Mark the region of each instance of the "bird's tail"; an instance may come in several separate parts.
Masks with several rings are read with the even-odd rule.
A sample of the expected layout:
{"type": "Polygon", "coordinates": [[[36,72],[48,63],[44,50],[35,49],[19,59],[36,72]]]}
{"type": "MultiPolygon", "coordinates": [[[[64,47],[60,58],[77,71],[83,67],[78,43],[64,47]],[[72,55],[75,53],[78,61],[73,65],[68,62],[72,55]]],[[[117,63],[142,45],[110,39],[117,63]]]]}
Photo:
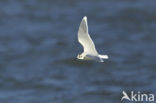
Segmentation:
{"type": "Polygon", "coordinates": [[[97,55],[101,58],[104,59],[108,59],[109,58],[108,55],[97,55]]]}

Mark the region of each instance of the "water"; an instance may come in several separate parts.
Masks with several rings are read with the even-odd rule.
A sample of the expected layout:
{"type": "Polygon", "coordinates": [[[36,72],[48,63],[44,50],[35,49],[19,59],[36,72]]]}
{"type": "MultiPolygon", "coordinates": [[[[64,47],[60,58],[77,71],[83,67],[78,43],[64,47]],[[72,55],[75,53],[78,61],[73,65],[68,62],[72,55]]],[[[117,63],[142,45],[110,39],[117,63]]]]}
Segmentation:
{"type": "Polygon", "coordinates": [[[94,1],[86,0],[87,1],[79,0],[76,1],[72,0],[48,0],[44,1],[40,0],[1,0],[0,3],[0,102],[3,103],[120,103],[121,101],[122,91],[140,91],[144,93],[148,92],[151,93],[156,94],[156,54],[155,56],[156,48],[156,14],[154,10],[156,9],[156,0],[98,0],[94,1]],[[77,33],[80,22],[84,15],[88,17],[89,31],[99,53],[104,54],[108,54],[110,58],[103,63],[100,63],[92,61],[82,61],[76,59],[77,54],[82,52],[82,48],[77,41],[77,33]]]}

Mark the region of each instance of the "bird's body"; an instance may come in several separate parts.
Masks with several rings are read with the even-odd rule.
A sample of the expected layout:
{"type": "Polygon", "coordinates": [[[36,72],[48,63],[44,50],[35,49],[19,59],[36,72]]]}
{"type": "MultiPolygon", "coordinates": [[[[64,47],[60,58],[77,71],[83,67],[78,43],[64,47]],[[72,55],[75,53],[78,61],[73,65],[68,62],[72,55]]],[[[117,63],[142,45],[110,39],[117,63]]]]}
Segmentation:
{"type": "Polygon", "coordinates": [[[88,30],[87,17],[85,16],[82,20],[80,24],[79,30],[78,33],[78,40],[81,45],[82,45],[84,50],[83,53],[82,53],[76,57],[79,59],[90,60],[95,60],[101,62],[103,62],[103,59],[108,59],[108,56],[106,55],[99,55],[91,38],[88,32],[88,30]]]}

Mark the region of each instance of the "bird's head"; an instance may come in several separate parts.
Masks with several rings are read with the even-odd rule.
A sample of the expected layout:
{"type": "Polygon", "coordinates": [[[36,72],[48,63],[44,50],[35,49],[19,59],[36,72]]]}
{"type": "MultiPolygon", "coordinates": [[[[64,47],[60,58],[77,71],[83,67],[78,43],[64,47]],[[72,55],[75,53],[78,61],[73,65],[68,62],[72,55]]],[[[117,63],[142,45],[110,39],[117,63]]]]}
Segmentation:
{"type": "Polygon", "coordinates": [[[78,54],[77,57],[77,59],[84,59],[84,56],[82,54],[78,54]]]}

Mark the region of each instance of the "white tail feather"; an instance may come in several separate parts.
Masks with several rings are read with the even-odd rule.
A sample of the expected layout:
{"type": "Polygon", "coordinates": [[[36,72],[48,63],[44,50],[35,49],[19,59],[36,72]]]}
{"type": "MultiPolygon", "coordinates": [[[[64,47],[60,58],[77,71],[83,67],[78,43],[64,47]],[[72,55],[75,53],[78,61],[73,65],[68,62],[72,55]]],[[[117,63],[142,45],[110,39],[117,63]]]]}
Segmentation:
{"type": "Polygon", "coordinates": [[[108,59],[109,58],[108,55],[97,55],[101,58],[104,59],[108,59]]]}

